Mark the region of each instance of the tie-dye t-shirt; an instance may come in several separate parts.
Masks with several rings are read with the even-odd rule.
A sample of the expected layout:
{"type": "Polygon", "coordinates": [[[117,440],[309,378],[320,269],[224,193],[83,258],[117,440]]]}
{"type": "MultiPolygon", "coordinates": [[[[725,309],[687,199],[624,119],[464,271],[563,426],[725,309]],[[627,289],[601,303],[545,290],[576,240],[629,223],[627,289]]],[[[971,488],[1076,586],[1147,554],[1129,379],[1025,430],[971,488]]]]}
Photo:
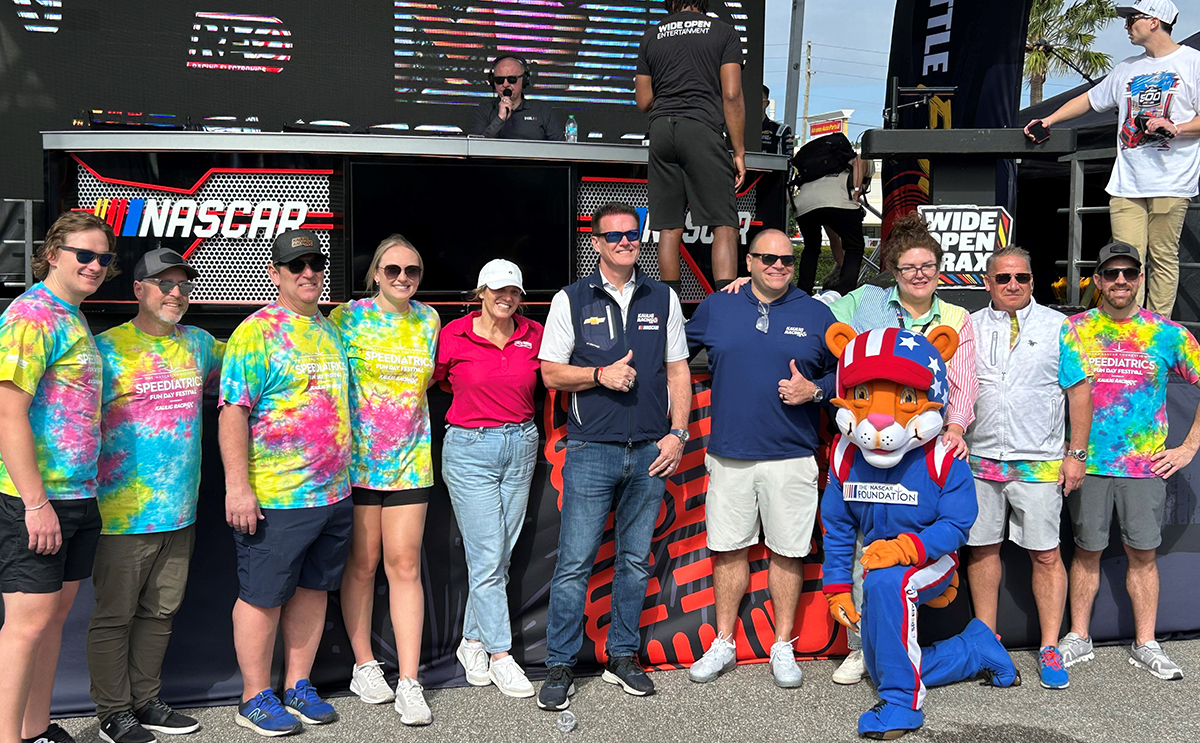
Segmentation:
{"type": "Polygon", "coordinates": [[[1092,474],[1136,478],[1153,478],[1151,456],[1165,448],[1168,425],[1166,407],[1168,373],[1173,371],[1190,384],[1200,382],[1200,348],[1192,335],[1181,326],[1144,309],[1126,320],[1116,321],[1097,308],[1070,318],[1064,332],[1063,353],[1076,353],[1084,361],[1092,379],[1093,419],[1088,450],[1087,473],[1092,474]]]}
{"type": "Polygon", "coordinates": [[[326,506],[349,496],[350,434],[346,356],[329,321],[319,314],[309,318],[274,304],[255,312],[236,328],[227,344],[221,374],[221,405],[234,404],[250,408],[249,482],[261,508],[286,509],[326,506]]]}
{"type": "Polygon", "coordinates": [[[361,299],[338,306],[331,312],[330,320],[338,330],[350,364],[350,402],[354,441],[351,477],[353,486],[385,491],[430,487],[433,483],[429,415],[426,391],[433,373],[440,320],[435,310],[418,302],[410,301],[410,311],[402,314],[381,311],[373,299],[361,299]]]}
{"type": "MultiPolygon", "coordinates": [[[[0,317],[0,381],[9,381],[33,397],[29,410],[29,421],[33,433],[36,457],[47,497],[53,500],[95,498],[97,463],[100,447],[100,422],[102,379],[102,365],[93,337],[78,308],[57,297],[41,282],[14,300],[0,317]]],[[[18,492],[5,466],[0,462],[0,493],[17,497],[18,492]]]]}
{"type": "Polygon", "coordinates": [[[1021,481],[1028,482],[1057,482],[1062,460],[1048,460],[1044,461],[1026,460],[1003,461],[979,457],[973,455],[969,457],[969,464],[974,476],[980,479],[999,482],[1021,481]]]}
{"type": "Polygon", "coordinates": [[[98,468],[98,494],[104,534],[136,534],[172,531],[194,524],[200,476],[203,394],[217,392],[224,346],[202,329],[180,325],[168,336],[153,336],[128,322],[100,334],[96,340],[103,362],[104,377],[101,451],[98,468]]]}

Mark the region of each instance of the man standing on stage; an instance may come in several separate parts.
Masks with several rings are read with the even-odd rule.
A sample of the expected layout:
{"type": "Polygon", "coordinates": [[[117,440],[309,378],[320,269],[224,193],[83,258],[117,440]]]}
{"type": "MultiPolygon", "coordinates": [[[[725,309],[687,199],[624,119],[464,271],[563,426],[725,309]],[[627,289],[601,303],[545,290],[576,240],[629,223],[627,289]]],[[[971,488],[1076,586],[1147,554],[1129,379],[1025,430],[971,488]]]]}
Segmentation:
{"type": "Polygon", "coordinates": [[[1134,614],[1135,638],[1129,662],[1164,680],[1182,679],[1183,673],[1154,640],[1159,590],[1156,550],[1160,544],[1167,480],[1189,464],[1200,447],[1200,406],[1185,440],[1178,447],[1166,449],[1168,372],[1175,372],[1190,384],[1200,386],[1200,347],[1193,336],[1181,326],[1136,305],[1135,296],[1144,275],[1136,248],[1116,241],[1101,249],[1093,278],[1103,297],[1100,307],[1069,318],[1063,352],[1076,355],[1092,377],[1094,415],[1088,447],[1086,476],[1081,487],[1068,498],[1077,549],[1070,570],[1070,632],[1058,643],[1066,666],[1094,658],[1089,630],[1092,607],[1098,591],[1101,553],[1108,545],[1111,517],[1115,505],[1127,562],[1126,584],[1134,614]]]}
{"type": "Polygon", "coordinates": [[[554,109],[540,101],[528,100],[523,94],[530,83],[531,72],[525,60],[512,56],[499,56],[493,63],[493,69],[487,76],[496,98],[477,105],[469,134],[492,138],[561,141],[565,140],[563,125],[554,109]]]}
{"type": "Polygon", "coordinates": [[[603,679],[638,697],[654,692],[654,684],[639,665],[640,623],[649,577],[649,552],[668,477],[679,464],[688,435],[691,389],[683,315],[676,292],[636,268],[642,231],[636,211],[626,204],[611,203],[598,208],[592,217],[592,245],[599,255],[598,270],[557,293],[551,303],[539,356],[546,387],[570,394],[557,562],[551,584],[547,625],[547,677],[537,698],[540,709],[566,710],[574,690],[572,669],[582,645],[588,584],[610,513],[614,511],[615,548],[607,644],[599,653],[608,657],[603,679]]]}
{"type": "Polygon", "coordinates": [[[775,641],[770,652],[770,665],[776,685],[785,688],[800,686],[802,678],[792,647],[794,621],[803,583],[803,558],[810,553],[818,500],[816,451],[819,445],[820,403],[835,393],[837,360],[825,345],[825,331],[836,321],[830,309],[791,284],[795,260],[791,242],[781,230],[764,230],[753,239],[747,261],[751,285],[738,294],[710,293],[685,327],[692,352],[706,350],[712,379],[711,429],[706,459],[709,481],[706,508],[707,546],[712,553],[717,635],[706,652],[688,671],[692,682],[710,682],[736,664],[735,632],[740,604],[749,584],[748,549],[758,543],[761,529],[770,553],[768,587],[774,610],[775,641]]]}
{"type": "Polygon", "coordinates": [[[687,211],[691,211],[691,225],[713,227],[712,264],[717,290],[735,279],[739,221],[735,193],[745,179],[745,113],[741,79],[744,57],[738,33],[729,25],[707,16],[708,0],[667,0],[668,16],[645,32],[638,55],[635,91],[638,109],[650,115],[648,176],[650,229],[661,231],[658,247],[659,272],[662,280],[678,292],[680,279],[680,249],[687,211]]]}
{"type": "Polygon", "coordinates": [[[87,651],[91,688],[102,739],[111,743],[149,743],[155,739],[151,731],[182,735],[199,729],[197,720],[174,711],[159,699],[161,667],[170,637],[173,618],[182,603],[193,549],[200,474],[203,393],[217,391],[223,346],[204,330],[181,325],[198,272],[171,249],[159,248],[144,254],[134,268],[134,293],[139,306],[136,318],[98,335],[97,343],[104,365],[101,451],[98,468],[99,506],[104,523],[93,571],[95,604],[88,633],[87,651]]]}
{"type": "Polygon", "coordinates": [[[0,743],[40,739],[56,743],[73,743],[73,738],[50,719],[51,698],[61,645],[62,629],[82,581],[90,576],[102,522],[96,500],[96,468],[100,447],[101,359],[79,305],[115,273],[115,234],[106,221],[87,212],[67,212],[52,225],[30,266],[39,282],[11,302],[0,318],[0,540],[0,590],[3,594],[4,616],[0,632],[0,743]]]}
{"type": "MultiPolygon", "coordinates": [[[[1094,110],[1103,111],[1118,107],[1120,122],[1115,163],[1108,185],[1112,239],[1136,246],[1139,259],[1148,270],[1146,286],[1137,288],[1137,303],[1169,319],[1174,305],[1179,275],[1178,243],[1189,202],[1200,189],[1200,51],[1177,44],[1170,36],[1179,14],[1172,0],[1126,0],[1115,9],[1123,17],[1131,44],[1143,47],[1144,53],[1123,60],[1096,86],[1066,103],[1039,122],[1047,128],[1094,110]]],[[[1031,129],[1040,120],[1033,120],[1024,129],[1034,139],[1031,129]]]]}
{"type": "Polygon", "coordinates": [[[220,446],[225,469],[227,522],[234,528],[240,594],[233,610],[234,639],[244,690],[235,721],[261,735],[274,736],[300,732],[302,723],[321,724],[338,720],[337,710],[319,697],[308,679],[325,623],[328,591],[339,588],[350,545],[353,517],[348,470],[351,461],[347,359],[334,328],[318,311],[327,261],[310,230],[284,231],[273,240],[268,276],[279,289],[278,300],[249,316],[235,329],[228,342],[221,374],[220,446]],[[282,706],[272,687],[271,668],[277,628],[283,632],[285,692],[282,706]]]}
{"type": "Polygon", "coordinates": [[[975,408],[976,418],[967,435],[979,513],[969,533],[966,563],[975,615],[995,632],[1001,571],[1000,552],[1007,522],[1008,539],[1028,552],[1032,561],[1032,587],[1041,627],[1039,666],[1042,687],[1067,688],[1068,676],[1056,646],[1067,596],[1067,576],[1059,549],[1060,519],[1063,497],[1078,488],[1084,476],[1092,409],[1091,389],[1078,355],[1059,350],[1067,317],[1034,301],[1029,253],[1012,245],[989,256],[985,281],[992,303],[972,315],[977,347],[975,358],[979,389],[975,408]],[[1064,424],[1069,411],[1070,439],[1064,458],[1064,424]]]}

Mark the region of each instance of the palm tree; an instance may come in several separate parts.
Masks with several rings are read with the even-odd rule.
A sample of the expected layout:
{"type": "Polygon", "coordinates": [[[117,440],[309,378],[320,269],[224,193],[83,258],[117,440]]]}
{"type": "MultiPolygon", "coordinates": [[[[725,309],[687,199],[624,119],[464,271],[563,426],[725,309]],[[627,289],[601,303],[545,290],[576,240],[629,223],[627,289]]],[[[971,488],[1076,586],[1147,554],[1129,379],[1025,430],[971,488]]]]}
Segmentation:
{"type": "Polygon", "coordinates": [[[1048,74],[1063,75],[1075,72],[1059,58],[1049,53],[1043,42],[1048,43],[1054,50],[1091,77],[1107,71],[1111,65],[1111,55],[1090,50],[1097,33],[1105,27],[1116,17],[1115,0],[1033,0],[1028,25],[1024,74],[1030,85],[1030,104],[1037,104],[1043,99],[1043,86],[1048,74]]]}

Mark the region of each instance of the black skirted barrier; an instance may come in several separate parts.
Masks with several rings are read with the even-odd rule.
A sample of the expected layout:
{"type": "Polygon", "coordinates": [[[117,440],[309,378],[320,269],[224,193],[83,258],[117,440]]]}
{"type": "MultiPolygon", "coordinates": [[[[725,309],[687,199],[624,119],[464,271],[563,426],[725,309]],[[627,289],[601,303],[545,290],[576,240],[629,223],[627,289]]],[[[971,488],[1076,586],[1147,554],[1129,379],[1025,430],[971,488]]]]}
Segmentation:
{"type": "MultiPolygon", "coordinates": [[[[690,441],[678,474],[671,479],[655,533],[652,554],[652,576],[642,618],[644,660],[660,668],[675,667],[701,655],[713,636],[711,563],[704,542],[703,504],[707,479],[703,465],[709,414],[707,377],[695,377],[690,441]]],[[[237,591],[232,536],[224,521],[223,476],[216,440],[216,412],[211,402],[206,409],[206,432],[196,545],[186,599],[179,613],[163,670],[165,701],[182,706],[234,700],[242,691],[233,648],[230,613],[237,591]]],[[[512,561],[510,593],[515,655],[535,679],[542,677],[549,584],[556,557],[565,417],[554,394],[545,396],[538,418],[548,432],[533,483],[525,527],[512,561]]],[[[423,552],[425,611],[421,680],[428,687],[464,685],[465,680],[454,656],[466,599],[467,576],[458,527],[439,479],[429,507],[423,552]]],[[[1161,594],[1158,618],[1158,634],[1186,634],[1200,630],[1200,599],[1191,582],[1200,570],[1200,526],[1196,526],[1196,483],[1200,468],[1195,462],[1169,481],[1163,543],[1159,551],[1161,594]]],[[[85,649],[86,629],[92,605],[91,584],[86,582],[66,624],[53,706],[55,715],[91,714],[85,649]]],[[[1019,550],[1007,543],[1002,553],[1006,570],[1001,590],[999,630],[1008,647],[1032,647],[1038,642],[1037,618],[1030,586],[1030,562],[1019,550]]],[[[1133,635],[1133,617],[1124,585],[1125,558],[1116,531],[1101,563],[1102,578],[1091,632],[1098,642],[1125,640],[1133,635]]],[[[845,652],[844,633],[830,619],[820,589],[820,550],[806,560],[796,648],[803,656],[818,657],[845,652]]],[[[767,658],[774,635],[771,605],[766,593],[766,558],[761,546],[752,552],[751,591],[742,604],[739,646],[742,662],[767,658]]],[[[341,619],[338,594],[330,595],[326,630],[311,677],[324,693],[336,693],[347,689],[353,658],[341,619]]],[[[611,532],[602,546],[590,587],[581,673],[599,669],[594,660],[605,635],[612,568],[611,532]]],[[[965,591],[945,610],[922,609],[923,643],[957,633],[971,616],[969,593],[965,591]]],[[[1169,389],[1170,446],[1182,441],[1193,419],[1200,392],[1176,379],[1169,389]]],[[[385,578],[380,570],[373,626],[377,655],[394,678],[396,665],[385,578]]],[[[450,397],[436,388],[429,394],[434,421],[443,421],[450,397]]],[[[435,424],[434,459],[440,464],[440,425],[435,424]]],[[[1070,529],[1064,518],[1065,557],[1070,560],[1070,529]]]]}

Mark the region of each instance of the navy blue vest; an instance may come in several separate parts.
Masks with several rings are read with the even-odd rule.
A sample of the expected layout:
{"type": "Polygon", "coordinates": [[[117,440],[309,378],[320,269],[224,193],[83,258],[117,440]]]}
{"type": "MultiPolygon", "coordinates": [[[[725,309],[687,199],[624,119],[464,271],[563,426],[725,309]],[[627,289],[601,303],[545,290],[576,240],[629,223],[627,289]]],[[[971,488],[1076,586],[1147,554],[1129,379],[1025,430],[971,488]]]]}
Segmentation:
{"type": "Polygon", "coordinates": [[[577,441],[634,443],[662,439],[670,430],[668,390],[666,372],[667,323],[670,304],[670,288],[635,269],[635,290],[624,325],[619,305],[603,288],[603,279],[598,269],[592,274],[563,289],[570,301],[575,340],[570,365],[596,367],[611,365],[633,350],[632,366],[637,372],[636,383],[629,392],[615,392],[602,386],[573,393],[569,399],[568,438],[577,441]]]}

